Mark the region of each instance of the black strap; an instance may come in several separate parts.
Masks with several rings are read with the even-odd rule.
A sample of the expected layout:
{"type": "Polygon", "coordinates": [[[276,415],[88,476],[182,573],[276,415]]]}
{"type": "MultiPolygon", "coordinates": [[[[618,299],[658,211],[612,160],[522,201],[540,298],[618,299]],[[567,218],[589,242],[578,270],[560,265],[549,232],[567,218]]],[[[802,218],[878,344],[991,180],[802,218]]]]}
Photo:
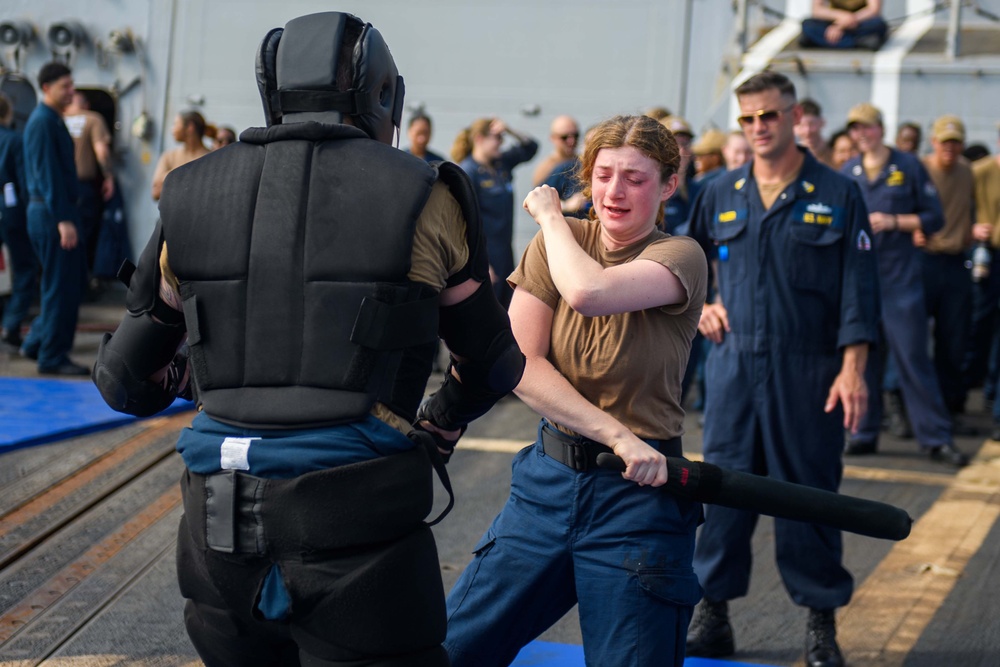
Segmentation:
{"type": "Polygon", "coordinates": [[[127,287],[130,286],[131,279],[136,270],[136,265],[128,259],[125,259],[119,269],[116,275],[119,281],[127,287]]]}
{"type": "Polygon", "coordinates": [[[231,554],[237,552],[236,537],[237,514],[236,509],[236,488],[237,482],[236,471],[228,470],[203,477],[206,539],[206,545],[213,550],[231,554]]]}
{"type": "Polygon", "coordinates": [[[275,96],[281,113],[338,111],[353,116],[372,112],[370,99],[360,91],[353,89],[345,92],[330,90],[288,89],[275,91],[275,96]]]}
{"type": "Polygon", "coordinates": [[[444,519],[453,508],[455,500],[453,491],[444,461],[431,434],[418,428],[407,433],[408,437],[424,447],[427,452],[429,459],[449,497],[448,506],[433,520],[428,522],[427,526],[434,526],[444,519]]]}
{"type": "Polygon", "coordinates": [[[598,454],[605,453],[613,453],[610,448],[602,444],[580,437],[573,437],[559,431],[546,423],[541,432],[541,442],[546,455],[577,471],[584,472],[598,467],[596,461],[598,454]]]}
{"type": "MultiPolygon", "coordinates": [[[[541,431],[541,444],[546,455],[575,470],[583,472],[601,467],[596,461],[600,454],[613,454],[613,450],[605,445],[581,436],[572,436],[557,429],[549,423],[545,423],[541,431]]],[[[643,439],[667,457],[679,457],[683,456],[681,437],[666,439],[643,439]]]]}

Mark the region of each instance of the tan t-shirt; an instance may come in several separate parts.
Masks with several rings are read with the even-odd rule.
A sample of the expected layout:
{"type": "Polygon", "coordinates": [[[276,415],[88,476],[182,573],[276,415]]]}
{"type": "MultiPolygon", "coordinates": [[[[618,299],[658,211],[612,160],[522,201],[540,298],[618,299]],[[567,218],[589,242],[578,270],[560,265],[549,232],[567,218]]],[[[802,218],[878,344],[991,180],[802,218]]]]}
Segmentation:
{"type": "Polygon", "coordinates": [[[830,0],[830,6],[835,9],[853,12],[857,12],[867,6],[867,0],[830,0]]]}
{"type": "Polygon", "coordinates": [[[945,223],[943,228],[927,239],[926,251],[933,254],[942,254],[959,255],[964,253],[971,239],[971,228],[973,221],[973,205],[975,194],[973,175],[969,162],[960,157],[950,170],[946,172],[937,168],[928,155],[922,161],[936,187],[942,204],[945,223]]]}
{"type": "Polygon", "coordinates": [[[165,174],[177,168],[209,153],[210,151],[204,147],[194,153],[187,151],[186,147],[183,146],[167,151],[162,154],[158,163],[157,171],[162,170],[165,174]]]}
{"type": "Polygon", "coordinates": [[[682,435],[684,412],[680,405],[681,383],[706,294],[707,261],[699,245],[689,237],[668,235],[657,230],[640,242],[619,250],[608,251],[600,239],[600,222],[568,219],[575,237],[585,252],[606,268],[639,259],[654,260],[673,272],[687,291],[687,299],[682,303],[639,311],[599,317],[586,317],[573,310],[561,298],[549,272],[544,241],[541,232],[534,237],[509,280],[512,285],[537,297],[554,310],[549,361],[587,400],[619,421],[639,437],[665,439],[682,435]]]}
{"type": "MultiPolygon", "coordinates": [[[[437,182],[433,186],[428,200],[416,224],[411,255],[411,266],[408,276],[410,280],[428,285],[440,291],[445,287],[447,279],[462,269],[468,263],[469,251],[466,240],[466,223],[458,203],[445,183],[437,182]]],[[[408,433],[411,429],[408,422],[381,403],[375,403],[371,412],[376,417],[404,433],[408,433]]],[[[180,303],[178,280],[169,266],[167,248],[165,243],[160,254],[161,272],[176,294],[176,302],[180,303]]]]}
{"type": "Polygon", "coordinates": [[[100,169],[94,147],[94,143],[109,143],[111,138],[105,122],[101,115],[92,111],[85,111],[79,114],[65,117],[65,123],[74,143],[74,148],[78,179],[87,182],[98,181],[103,175],[100,169]]]}
{"type": "Polygon", "coordinates": [[[768,184],[757,182],[758,193],[765,210],[769,210],[781,193],[792,183],[798,178],[800,172],[798,169],[791,177],[778,183],[768,184]]]}
{"type": "Polygon", "coordinates": [[[1000,167],[995,156],[987,156],[975,162],[972,167],[974,176],[976,199],[976,222],[992,225],[991,244],[994,248],[1000,248],[1000,167]]]}
{"type": "Polygon", "coordinates": [[[170,171],[201,157],[211,152],[202,145],[190,152],[185,145],[163,153],[158,161],[154,171],[152,187],[153,198],[158,200],[160,196],[158,190],[162,188],[162,184],[170,171]]]}

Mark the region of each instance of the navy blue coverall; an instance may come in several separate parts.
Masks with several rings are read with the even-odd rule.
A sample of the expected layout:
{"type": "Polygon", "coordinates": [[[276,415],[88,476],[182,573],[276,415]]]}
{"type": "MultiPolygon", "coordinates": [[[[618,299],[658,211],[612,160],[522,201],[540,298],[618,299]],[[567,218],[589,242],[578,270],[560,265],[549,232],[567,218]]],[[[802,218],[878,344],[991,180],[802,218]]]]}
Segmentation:
{"type": "Polygon", "coordinates": [[[0,126],[0,186],[3,190],[3,195],[0,199],[0,238],[7,247],[10,256],[12,279],[12,293],[4,308],[2,326],[10,341],[20,338],[20,327],[26,317],[34,295],[35,284],[36,262],[27,231],[25,210],[28,198],[24,169],[22,136],[10,128],[0,126]]]}
{"type": "MultiPolygon", "coordinates": [[[[898,231],[882,231],[874,237],[881,292],[882,334],[896,364],[899,385],[916,439],[922,447],[929,448],[951,444],[952,421],[942,397],[936,373],[928,352],[928,319],[925,296],[921,251],[913,245],[912,234],[898,231]]],[[[874,181],[869,181],[862,166],[860,156],[846,162],[840,171],[859,184],[869,211],[893,214],[918,214],[922,231],[928,236],[940,230],[944,223],[943,211],[934,185],[922,164],[910,154],[891,149],[890,155],[882,171],[874,181]]],[[[869,393],[869,406],[858,432],[851,440],[858,442],[877,442],[882,420],[881,380],[882,355],[871,355],[865,372],[869,393]]]]}
{"type": "Polygon", "coordinates": [[[22,348],[29,356],[37,356],[39,370],[54,368],[70,362],[68,353],[72,348],[81,300],[87,283],[86,254],[77,206],[78,186],[73,141],[59,112],[40,102],[29,117],[24,134],[24,153],[27,182],[30,199],[27,210],[28,233],[37,257],[42,266],[41,291],[41,313],[34,321],[22,348]],[[78,243],[72,250],[61,248],[58,222],[70,221],[77,227],[78,243]]]}
{"type": "MultiPolygon", "coordinates": [[[[804,153],[802,171],[765,211],[752,172],[752,162],[711,182],[694,203],[690,234],[718,258],[718,288],[731,328],[709,356],[706,368],[707,395],[703,449],[707,463],[836,492],[842,479],[843,409],[823,412],[830,388],[841,369],[843,347],[876,341],[878,309],[877,277],[867,213],[858,187],[804,153]]],[[[777,518],[775,528],[777,566],[794,603],[823,611],[845,605],[853,593],[853,578],[841,564],[842,542],[839,530],[777,518]]],[[[705,523],[696,545],[694,565],[707,599],[720,602],[747,594],[751,567],[751,538],[758,515],[745,511],[706,505],[705,523]]]]}
{"type": "Polygon", "coordinates": [[[470,176],[476,195],[482,219],[483,229],[490,265],[499,279],[493,286],[497,298],[506,308],[513,293],[506,280],[515,267],[512,248],[514,203],[512,169],[516,166],[533,158],[539,146],[534,140],[526,139],[523,143],[519,143],[504,151],[493,165],[481,165],[469,156],[460,163],[460,167],[470,176]]]}

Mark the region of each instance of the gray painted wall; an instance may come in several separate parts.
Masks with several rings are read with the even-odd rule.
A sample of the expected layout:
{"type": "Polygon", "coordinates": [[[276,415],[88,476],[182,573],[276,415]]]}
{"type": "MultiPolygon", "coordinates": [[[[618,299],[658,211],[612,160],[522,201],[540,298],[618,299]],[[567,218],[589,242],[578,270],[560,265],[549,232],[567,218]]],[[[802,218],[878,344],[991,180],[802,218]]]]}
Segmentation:
{"type": "MultiPolygon", "coordinates": [[[[263,123],[253,68],[255,50],[266,31],[302,14],[335,9],[352,12],[373,23],[384,35],[406,80],[408,108],[423,105],[436,123],[431,148],[446,155],[457,132],[478,116],[498,116],[542,143],[537,160],[549,151],[548,126],[554,116],[569,112],[584,127],[613,114],[639,112],[651,105],[664,105],[685,116],[696,130],[734,125],[729,81],[740,69],[742,54],[735,48],[734,0],[506,0],[365,0],[284,0],[3,0],[0,20],[21,19],[32,22],[40,34],[21,59],[22,70],[31,78],[51,55],[45,34],[52,23],[71,18],[81,22],[90,36],[72,62],[78,87],[123,88],[138,76],[144,83],[121,95],[116,136],[120,177],[127,200],[133,251],[137,255],[155,223],[158,212],[148,193],[154,166],[161,152],[175,146],[169,132],[175,113],[197,107],[211,123],[232,125],[238,130],[263,123]],[[101,57],[110,30],[129,27],[141,40],[143,59],[136,54],[101,57]],[[150,140],[137,139],[129,132],[134,120],[144,109],[154,121],[150,140]]],[[[941,56],[908,56],[900,76],[899,120],[912,119],[926,126],[941,113],[958,113],[967,119],[971,140],[985,141],[994,149],[996,110],[1000,105],[1000,52],[985,58],[943,62],[941,56]],[[981,59],[987,75],[975,75],[981,59]]],[[[801,53],[806,70],[780,57],[774,65],[790,74],[803,96],[812,96],[825,106],[829,132],[839,126],[854,102],[873,98],[872,56],[846,57],[814,51],[801,53]]],[[[786,12],[808,7],[809,0],[766,0],[750,10],[750,37],[754,40],[778,23],[760,7],[786,12]]],[[[515,219],[515,251],[519,253],[537,230],[531,218],[520,212],[515,219]]],[[[886,0],[885,16],[897,20],[933,0],[886,0]]],[[[518,202],[530,189],[531,162],[515,171],[515,194],[518,202]]],[[[996,27],[967,9],[962,16],[967,23],[996,27]]],[[[15,65],[10,50],[0,48],[0,60],[9,70],[15,65]]],[[[1000,15],[1000,0],[982,0],[979,6],[1000,15]]],[[[935,14],[936,25],[947,24],[947,11],[935,14]]]]}
{"type": "MultiPolygon", "coordinates": [[[[129,55],[99,67],[93,42],[106,40],[109,30],[128,26],[142,39],[146,52],[145,85],[121,97],[120,126],[116,134],[123,186],[128,198],[133,251],[140,251],[156,219],[156,209],[148,194],[152,170],[161,151],[175,146],[169,132],[174,114],[187,108],[198,108],[210,122],[242,128],[263,123],[253,68],[255,50],[266,31],[300,15],[333,9],[352,12],[373,23],[383,33],[406,81],[408,107],[423,104],[436,123],[432,148],[447,155],[456,132],[479,116],[501,116],[514,128],[534,136],[541,144],[538,160],[549,150],[548,124],[557,114],[570,113],[585,127],[615,113],[639,112],[650,105],[664,105],[687,116],[696,127],[702,123],[702,112],[726,84],[718,78],[723,48],[730,38],[733,13],[729,0],[547,0],[510,0],[503,2],[452,0],[289,1],[238,0],[5,0],[0,19],[26,19],[43,35],[30,47],[22,69],[32,77],[50,56],[45,33],[53,22],[70,18],[81,21],[92,39],[73,59],[74,75],[78,87],[111,87],[115,79],[127,84],[139,72],[138,59],[129,55]],[[144,108],[153,116],[155,133],[150,142],[129,136],[131,122],[144,108]]],[[[534,233],[535,225],[525,213],[516,217],[516,252],[520,251],[534,233]]],[[[516,171],[515,193],[519,199],[530,189],[531,163],[516,171]]],[[[13,64],[0,52],[7,68],[13,64]]]]}

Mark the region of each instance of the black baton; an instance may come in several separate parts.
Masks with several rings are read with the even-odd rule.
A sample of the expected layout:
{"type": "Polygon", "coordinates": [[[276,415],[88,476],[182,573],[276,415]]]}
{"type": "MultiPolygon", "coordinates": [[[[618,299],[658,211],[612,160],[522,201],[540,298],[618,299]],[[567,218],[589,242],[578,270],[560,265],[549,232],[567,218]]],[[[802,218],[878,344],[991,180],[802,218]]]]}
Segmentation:
{"type": "MultiPolygon", "coordinates": [[[[913,519],[904,510],[882,502],[863,499],[752,474],[730,470],[712,464],[667,456],[668,482],[661,488],[674,495],[695,501],[763,514],[774,517],[820,524],[846,531],[881,539],[902,540],[909,535],[913,519]]],[[[622,458],[610,453],[600,453],[595,460],[600,467],[623,471],[626,467],[622,458]]]]}

